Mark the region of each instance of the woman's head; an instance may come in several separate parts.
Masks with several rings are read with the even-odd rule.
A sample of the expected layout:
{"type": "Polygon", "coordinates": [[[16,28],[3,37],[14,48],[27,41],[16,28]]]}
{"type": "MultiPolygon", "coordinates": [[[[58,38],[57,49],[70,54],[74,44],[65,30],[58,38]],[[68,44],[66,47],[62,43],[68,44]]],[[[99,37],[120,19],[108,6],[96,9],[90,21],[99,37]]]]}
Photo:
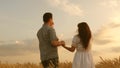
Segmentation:
{"type": "Polygon", "coordinates": [[[91,38],[91,32],[89,27],[87,23],[86,22],[82,22],[78,24],[78,35],[80,38],[84,48],[87,49],[88,46],[91,38]]]}

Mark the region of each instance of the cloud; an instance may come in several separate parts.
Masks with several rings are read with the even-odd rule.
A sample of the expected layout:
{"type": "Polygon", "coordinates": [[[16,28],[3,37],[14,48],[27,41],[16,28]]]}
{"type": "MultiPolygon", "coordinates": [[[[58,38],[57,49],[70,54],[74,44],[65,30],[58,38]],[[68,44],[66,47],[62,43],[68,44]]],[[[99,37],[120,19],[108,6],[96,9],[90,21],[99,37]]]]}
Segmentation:
{"type": "Polygon", "coordinates": [[[39,47],[36,40],[34,39],[30,39],[32,40],[24,40],[21,42],[22,41],[17,41],[18,42],[20,43],[16,43],[16,41],[10,41],[12,42],[10,43],[9,41],[7,44],[7,42],[3,44],[0,44],[0,56],[13,56],[26,55],[33,54],[34,53],[38,53],[39,51],[39,47]],[[23,43],[24,41],[24,45],[23,43]]]}
{"type": "Polygon", "coordinates": [[[116,28],[120,27],[120,23],[111,23],[107,25],[110,25],[111,28],[116,28]]]}
{"type": "MultiPolygon", "coordinates": [[[[97,44],[98,45],[106,45],[110,43],[114,43],[115,42],[115,38],[113,37],[116,37],[113,32],[114,31],[116,31],[116,28],[119,29],[120,29],[120,23],[109,23],[107,24],[106,24],[99,29],[95,34],[94,32],[93,39],[93,43],[97,44]]],[[[118,32],[116,32],[116,33],[117,33],[118,32]]]]}
{"type": "Polygon", "coordinates": [[[111,50],[111,52],[119,53],[120,51],[120,47],[112,47],[111,50]]]}
{"type": "Polygon", "coordinates": [[[118,24],[120,23],[120,15],[119,11],[118,11],[113,14],[113,15],[110,19],[110,21],[114,22],[118,24]]]}
{"type": "Polygon", "coordinates": [[[72,3],[68,0],[48,0],[51,5],[62,10],[67,13],[71,15],[78,16],[82,16],[83,15],[83,11],[80,7],[79,5],[72,3]]]}
{"type": "Polygon", "coordinates": [[[99,4],[105,7],[112,8],[113,9],[118,7],[119,5],[119,0],[105,0],[99,4]]]}
{"type": "Polygon", "coordinates": [[[110,13],[109,16],[109,18],[108,18],[110,22],[119,23],[120,23],[120,12],[119,14],[120,10],[119,8],[120,6],[120,0],[104,0],[100,2],[100,6],[101,6],[106,9],[105,10],[107,9],[108,13],[110,13]]]}
{"type": "Polygon", "coordinates": [[[4,43],[4,41],[0,41],[0,45],[2,43],[4,43]]]}

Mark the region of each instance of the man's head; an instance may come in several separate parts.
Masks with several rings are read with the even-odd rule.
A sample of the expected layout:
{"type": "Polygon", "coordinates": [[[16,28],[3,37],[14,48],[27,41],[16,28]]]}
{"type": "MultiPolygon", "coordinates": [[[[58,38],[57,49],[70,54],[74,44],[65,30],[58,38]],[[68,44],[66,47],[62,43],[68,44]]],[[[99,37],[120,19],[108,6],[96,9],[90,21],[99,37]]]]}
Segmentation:
{"type": "Polygon", "coordinates": [[[54,25],[52,17],[52,13],[48,12],[44,14],[43,17],[44,24],[48,24],[49,26],[53,26],[54,25]]]}

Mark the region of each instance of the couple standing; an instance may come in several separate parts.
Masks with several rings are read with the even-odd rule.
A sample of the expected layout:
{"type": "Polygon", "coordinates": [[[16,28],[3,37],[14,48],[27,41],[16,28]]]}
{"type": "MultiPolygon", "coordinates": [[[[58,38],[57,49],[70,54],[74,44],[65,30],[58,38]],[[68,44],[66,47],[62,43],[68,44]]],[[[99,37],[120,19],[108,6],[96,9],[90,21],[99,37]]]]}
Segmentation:
{"type": "Polygon", "coordinates": [[[44,14],[43,17],[44,24],[40,30],[38,31],[37,36],[39,40],[39,46],[41,58],[41,62],[44,68],[50,68],[51,65],[52,67],[53,68],[58,68],[59,64],[58,50],[57,48],[58,46],[62,46],[66,49],[72,52],[74,52],[76,49],[76,52],[73,60],[72,67],[73,68],[95,68],[94,63],[93,65],[93,60],[91,52],[91,43],[90,45],[91,37],[91,32],[89,27],[86,22],[82,22],[77,25],[78,29],[78,34],[73,37],[75,38],[73,38],[71,47],[69,47],[65,46],[65,42],[63,41],[59,41],[59,40],[56,35],[55,29],[53,28],[54,22],[53,23],[52,13],[47,12],[47,13],[44,14]]]}

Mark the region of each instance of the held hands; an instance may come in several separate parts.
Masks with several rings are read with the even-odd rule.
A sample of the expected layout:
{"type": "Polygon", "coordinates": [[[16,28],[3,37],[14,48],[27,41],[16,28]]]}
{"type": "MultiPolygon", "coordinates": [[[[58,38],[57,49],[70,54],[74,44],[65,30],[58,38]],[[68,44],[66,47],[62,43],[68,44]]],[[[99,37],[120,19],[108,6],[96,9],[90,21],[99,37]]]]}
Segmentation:
{"type": "Polygon", "coordinates": [[[60,41],[61,44],[64,48],[65,46],[65,42],[64,41],[60,41]]]}

